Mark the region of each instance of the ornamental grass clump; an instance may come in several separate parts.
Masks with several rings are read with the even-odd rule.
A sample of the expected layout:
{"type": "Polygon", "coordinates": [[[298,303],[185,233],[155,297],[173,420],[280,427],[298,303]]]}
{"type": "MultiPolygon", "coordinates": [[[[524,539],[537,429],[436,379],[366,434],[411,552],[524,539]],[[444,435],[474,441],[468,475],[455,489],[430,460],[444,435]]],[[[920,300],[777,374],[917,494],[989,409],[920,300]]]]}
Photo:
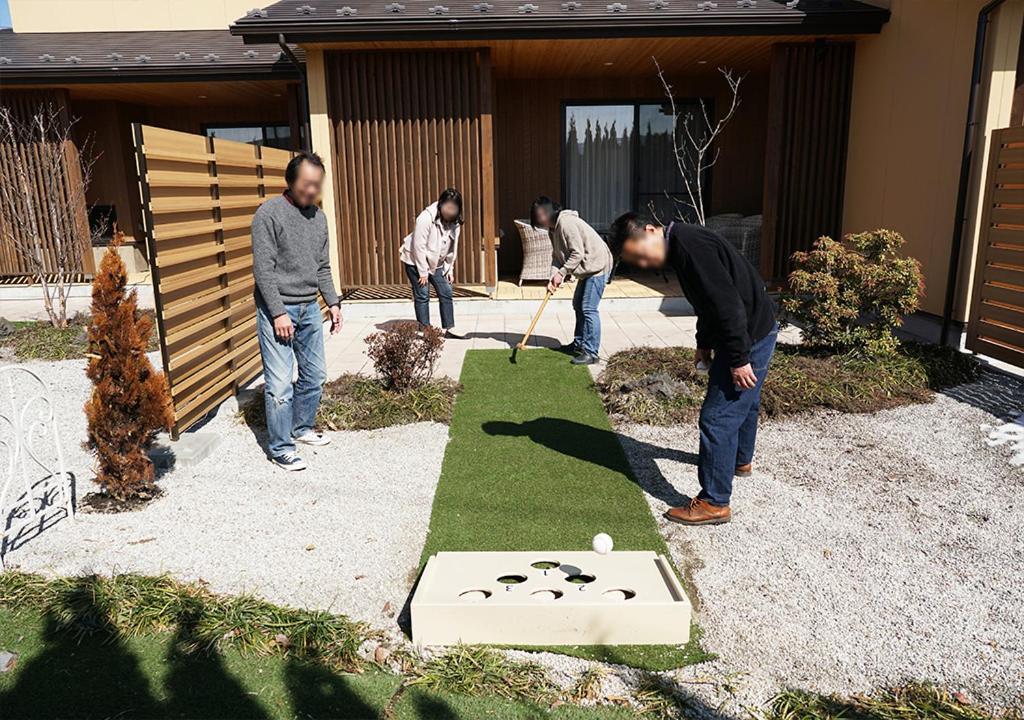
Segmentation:
{"type": "Polygon", "coordinates": [[[924,287],[919,261],[897,254],[905,239],[892,230],[879,230],[848,235],[842,243],[825,236],[816,241],[811,251],[793,253],[794,268],[789,278],[790,291],[783,300],[783,308],[802,329],[805,344],[811,348],[837,353],[857,352],[873,357],[890,354],[898,350],[899,342],[894,332],[901,324],[904,316],[917,310],[924,287]]]}
{"type": "Polygon", "coordinates": [[[444,343],[443,332],[434,326],[421,326],[412,320],[395,323],[384,329],[371,334],[366,338],[368,354],[381,381],[387,389],[401,392],[422,386],[432,378],[435,363],[440,355],[444,343]]]}
{"type": "Polygon", "coordinates": [[[127,291],[127,272],[116,248],[123,241],[123,234],[118,234],[104,256],[92,287],[91,323],[88,328],[87,374],[93,385],[92,394],[85,406],[88,428],[86,447],[95,453],[97,482],[105,494],[121,503],[151,498],[155,492],[154,470],[147,453],[157,431],[169,428],[174,420],[165,376],[156,372],[146,354],[153,320],[138,311],[136,290],[127,291]]]}

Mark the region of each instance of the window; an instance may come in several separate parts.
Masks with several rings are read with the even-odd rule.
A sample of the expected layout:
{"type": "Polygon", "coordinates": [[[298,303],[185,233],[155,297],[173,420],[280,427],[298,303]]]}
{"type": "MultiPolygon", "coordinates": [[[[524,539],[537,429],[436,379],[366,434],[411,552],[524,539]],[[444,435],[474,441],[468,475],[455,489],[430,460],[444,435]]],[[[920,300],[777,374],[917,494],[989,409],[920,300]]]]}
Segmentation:
{"type": "Polygon", "coordinates": [[[292,149],[291,132],[289,125],[238,125],[234,126],[207,126],[203,129],[208,137],[288,150],[292,149]]]}
{"type": "MultiPolygon", "coordinates": [[[[563,150],[563,199],[567,207],[577,210],[598,232],[605,232],[617,215],[630,210],[636,210],[655,215],[662,222],[687,215],[686,207],[672,199],[684,200],[685,188],[673,154],[671,108],[665,103],[624,103],[620,104],[565,104],[564,109],[565,144],[563,150]]],[[[687,117],[691,123],[700,115],[698,101],[692,100],[677,104],[681,122],[687,117]]],[[[708,178],[704,177],[705,192],[708,178]]]]}

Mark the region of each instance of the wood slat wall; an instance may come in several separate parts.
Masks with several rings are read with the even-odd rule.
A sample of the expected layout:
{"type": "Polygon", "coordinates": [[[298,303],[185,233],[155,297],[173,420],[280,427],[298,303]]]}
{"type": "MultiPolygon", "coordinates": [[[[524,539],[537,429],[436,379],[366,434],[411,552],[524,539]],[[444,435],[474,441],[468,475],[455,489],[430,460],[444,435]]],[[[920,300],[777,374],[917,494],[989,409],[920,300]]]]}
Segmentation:
{"type": "Polygon", "coordinates": [[[853,72],[854,43],[777,44],[773,50],[767,121],[768,129],[764,187],[761,272],[767,280],[784,280],[791,270],[790,258],[795,251],[808,249],[823,234],[837,239],[841,233],[844,186],[853,72]]]}
{"type": "Polygon", "coordinates": [[[345,287],[407,283],[398,255],[401,238],[412,231],[417,214],[436,199],[444,187],[455,186],[463,193],[465,222],[461,236],[456,267],[457,283],[495,285],[494,239],[496,234],[491,116],[491,76],[487,52],[476,50],[440,51],[326,52],[325,56],[331,121],[334,127],[338,197],[338,233],[341,281],[345,287]]]}
{"type": "Polygon", "coordinates": [[[265,199],[284,191],[284,170],[293,153],[135,124],[133,130],[139,169],[144,219],[151,263],[163,362],[174,405],[175,435],[190,427],[262,371],[256,333],[251,228],[252,216],[265,199]]]}
{"type": "Polygon", "coordinates": [[[983,210],[982,224],[967,331],[966,345],[969,349],[1024,368],[1024,128],[1013,127],[994,131],[992,136],[983,210]]]}
{"type": "MultiPolygon", "coordinates": [[[[67,206],[74,208],[70,215],[57,219],[62,225],[62,234],[81,246],[81,253],[76,253],[73,266],[66,269],[73,272],[90,273],[94,270],[90,240],[89,226],[78,149],[72,142],[66,142],[64,149],[64,174],[58,181],[60,193],[68,198],[67,206]]],[[[0,182],[11,182],[14,176],[15,158],[19,156],[29,169],[37,174],[38,181],[33,185],[35,196],[34,200],[43,242],[43,261],[46,272],[52,273],[58,270],[58,265],[52,226],[46,216],[46,203],[43,195],[50,191],[39,175],[39,169],[42,163],[38,146],[18,147],[8,144],[0,144],[0,182]]],[[[16,121],[29,121],[41,107],[49,105],[59,110],[64,120],[69,120],[67,90],[55,90],[3,91],[0,105],[10,110],[16,121]]],[[[18,227],[0,212],[0,276],[26,276],[35,268],[16,248],[18,227]]]]}

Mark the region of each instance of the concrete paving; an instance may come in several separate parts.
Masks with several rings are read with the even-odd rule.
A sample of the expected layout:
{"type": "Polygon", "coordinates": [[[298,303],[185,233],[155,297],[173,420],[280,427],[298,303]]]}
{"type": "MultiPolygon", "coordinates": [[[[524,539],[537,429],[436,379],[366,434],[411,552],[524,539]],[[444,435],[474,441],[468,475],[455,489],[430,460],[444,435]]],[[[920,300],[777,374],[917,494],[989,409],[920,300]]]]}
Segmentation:
{"type": "MultiPolygon", "coordinates": [[[[691,314],[667,314],[657,310],[645,309],[634,311],[622,309],[602,310],[602,363],[591,367],[596,376],[609,356],[624,349],[643,346],[656,347],[684,346],[695,347],[696,318],[691,314]]],[[[435,373],[458,379],[466,350],[474,349],[511,349],[521,338],[532,318],[533,306],[517,302],[505,302],[506,311],[500,314],[459,315],[456,309],[457,330],[467,337],[447,340],[435,373]]],[[[390,315],[370,318],[360,317],[347,320],[338,335],[328,337],[325,344],[328,375],[332,379],[346,373],[372,373],[373,369],[366,352],[365,337],[394,321],[413,319],[412,307],[410,302],[404,307],[396,305],[390,315]]],[[[572,339],[574,319],[571,309],[548,306],[528,344],[533,347],[556,347],[572,339]]],[[[798,342],[796,332],[791,329],[784,333],[785,342],[798,342]]],[[[436,321],[436,303],[432,307],[436,321]]]]}

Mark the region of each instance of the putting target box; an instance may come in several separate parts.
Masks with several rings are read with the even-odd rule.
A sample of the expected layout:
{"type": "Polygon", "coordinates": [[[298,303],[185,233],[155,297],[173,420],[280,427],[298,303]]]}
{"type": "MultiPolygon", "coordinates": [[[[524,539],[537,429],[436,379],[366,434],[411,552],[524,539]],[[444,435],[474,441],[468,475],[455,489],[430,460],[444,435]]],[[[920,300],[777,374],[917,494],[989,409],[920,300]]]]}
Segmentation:
{"type": "Polygon", "coordinates": [[[579,551],[575,552],[441,552],[429,557],[411,602],[412,638],[417,645],[489,644],[556,645],[679,644],[688,642],[692,607],[667,559],[653,552],[613,552],[606,555],[579,551]]]}

